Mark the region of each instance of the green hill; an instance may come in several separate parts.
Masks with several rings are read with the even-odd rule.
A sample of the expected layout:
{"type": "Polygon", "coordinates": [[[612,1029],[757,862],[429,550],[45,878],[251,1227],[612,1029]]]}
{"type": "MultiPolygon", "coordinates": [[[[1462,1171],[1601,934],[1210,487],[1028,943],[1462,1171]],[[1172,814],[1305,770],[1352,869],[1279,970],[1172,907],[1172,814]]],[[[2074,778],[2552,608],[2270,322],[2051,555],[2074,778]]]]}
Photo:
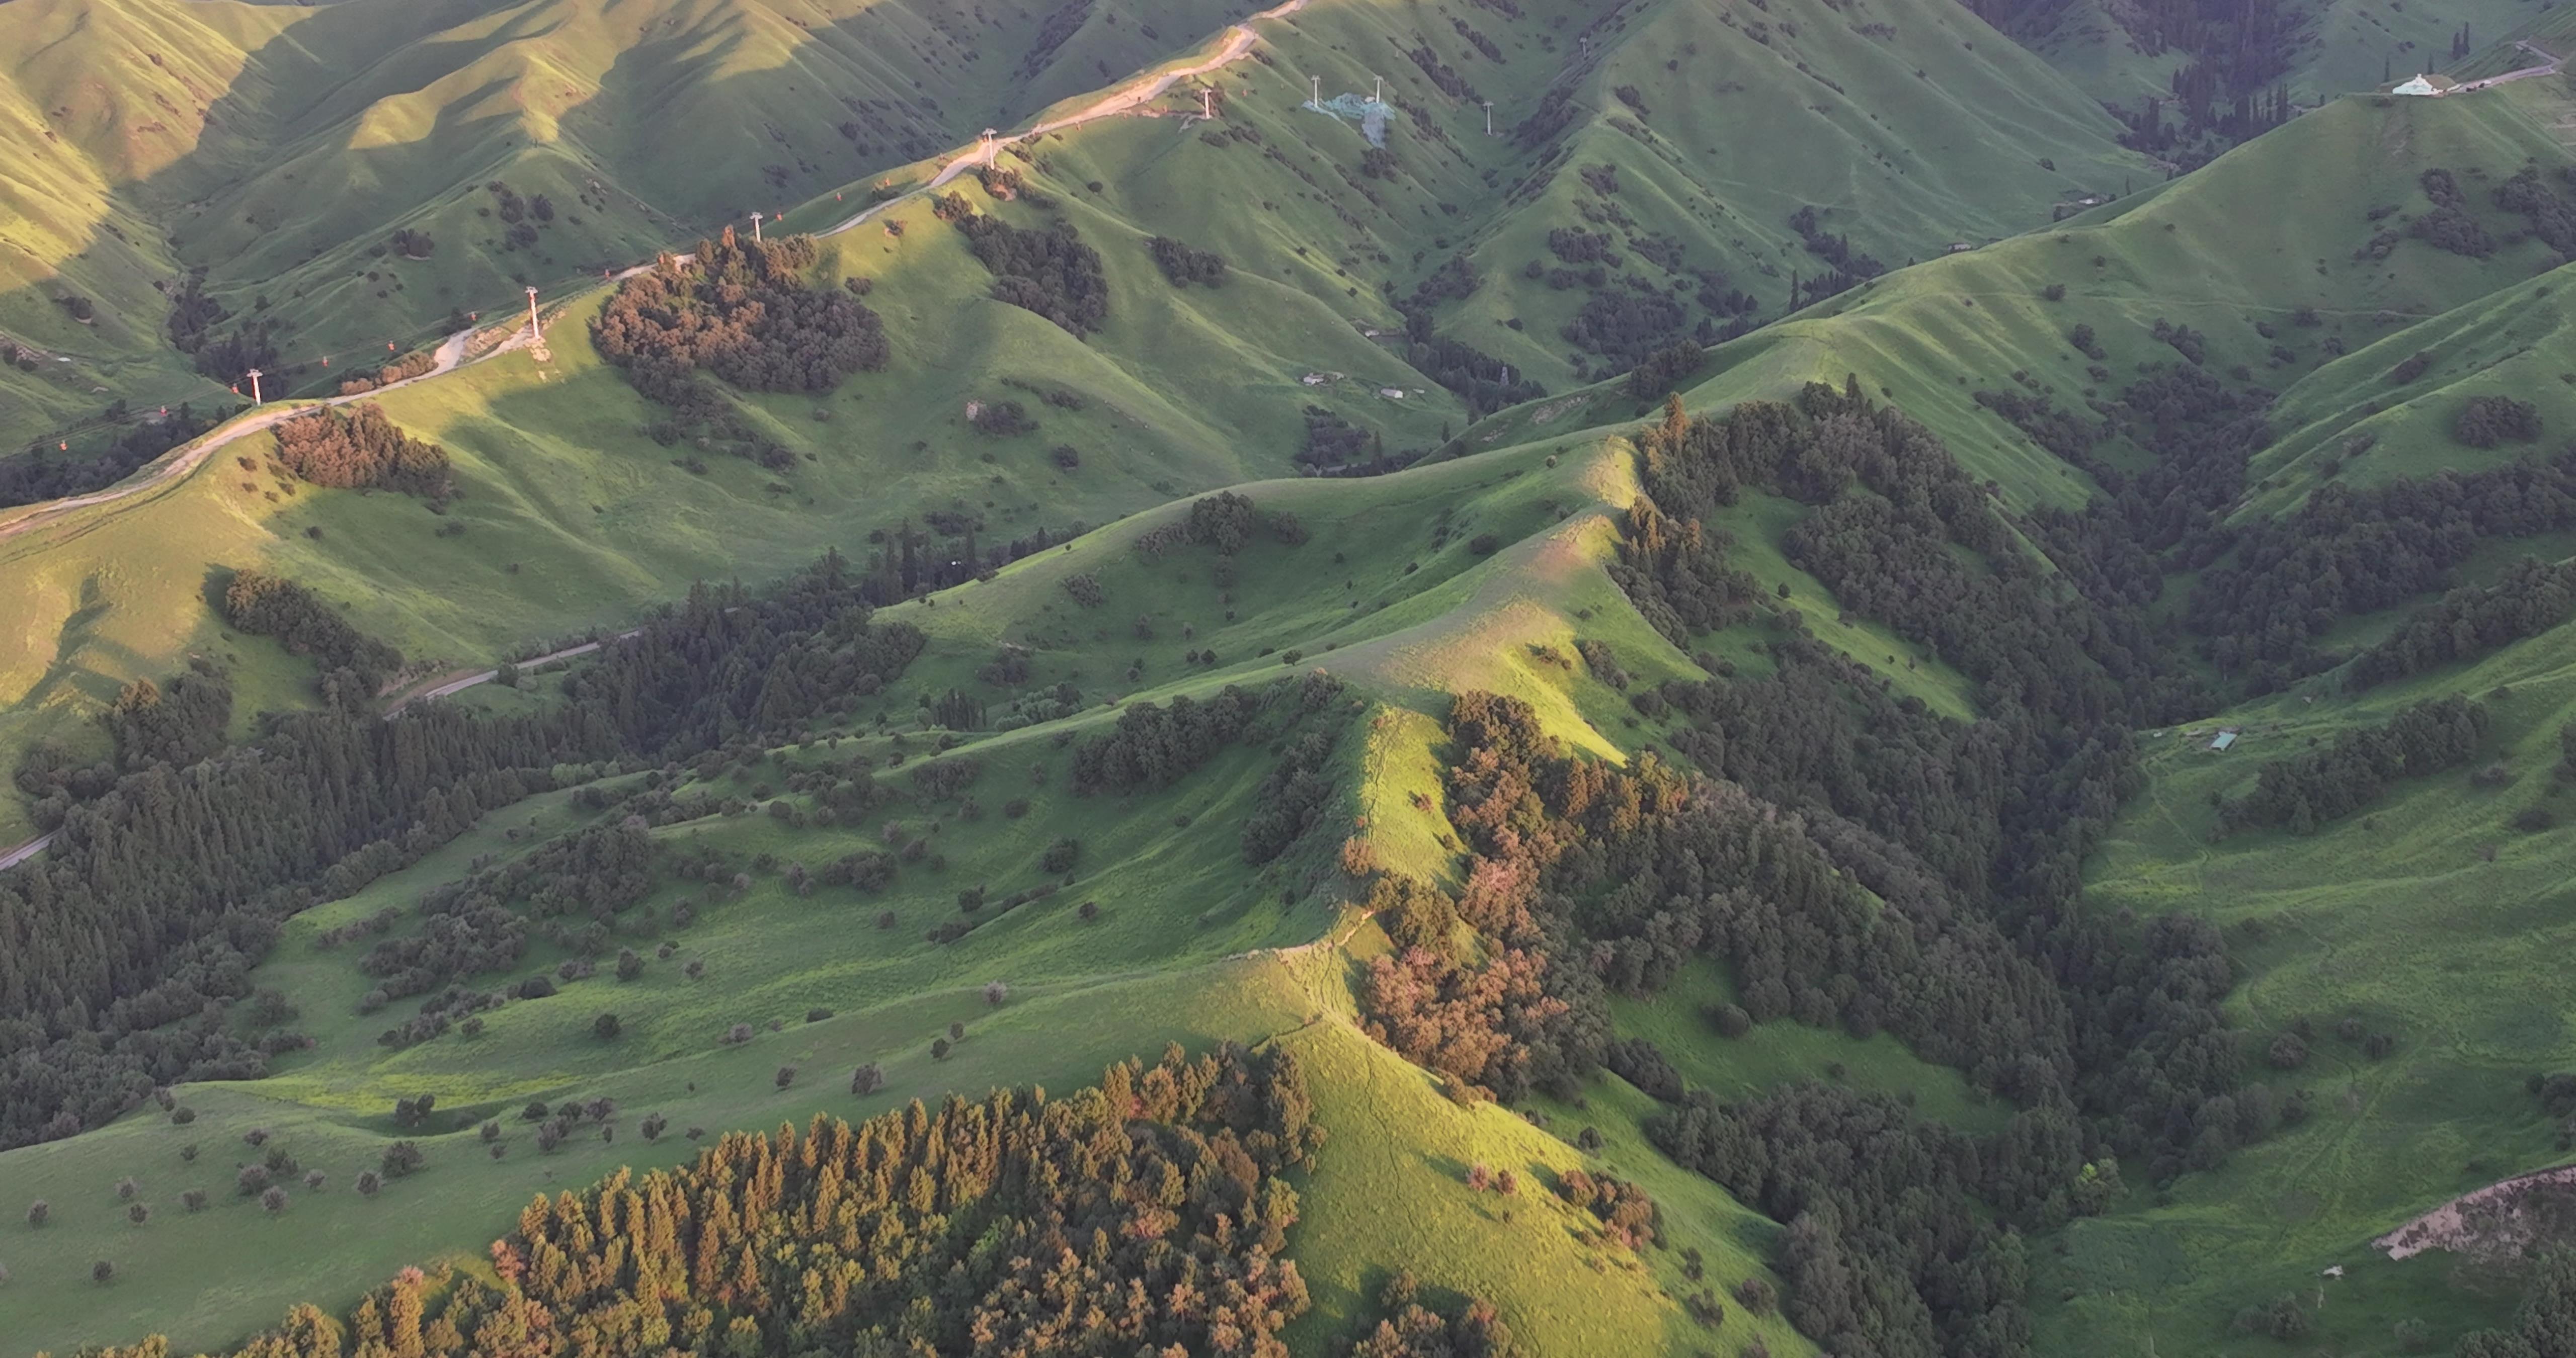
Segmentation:
{"type": "MultiPolygon", "coordinates": [[[[0,1049],[13,1107],[0,1110],[0,1358],[141,1339],[222,1352],[305,1301],[338,1316],[404,1267],[446,1262],[481,1282],[529,1199],[692,1159],[712,1136],[1035,1084],[1062,1098],[1123,1058],[1237,1042],[1295,1057],[1326,1140],[1295,1172],[1296,1355],[1347,1354],[1400,1269],[1438,1306],[1489,1303],[1529,1354],[2415,1351],[2509,1319],[2526,1270],[2465,1251],[2386,1262],[2366,1242],[2456,1194],[2565,1157],[2545,1075],[2571,1059],[2553,995],[2574,474],[2545,455],[2576,415],[2561,293],[2575,212],[2563,81],[2436,100],[2339,97],[2167,183],[2100,104],[2163,68],[2072,8],[2035,54],[1948,3],[1399,7],[1335,0],[1251,20],[1206,7],[941,8],[22,5],[0,19],[59,57],[14,67],[0,101],[29,216],[0,330],[81,361],[0,374],[38,429],[121,395],[190,390],[157,287],[197,266],[231,320],[296,314],[284,356],[412,343],[544,283],[546,333],[370,403],[446,463],[371,483],[263,430],[98,504],[0,509],[0,743],[19,780],[0,842],[61,826],[54,849],[0,879],[0,1049]],[[757,207],[816,237],[771,300],[789,328],[663,364],[591,271],[687,244],[757,207]],[[300,584],[283,622],[227,595],[248,571],[300,584]],[[260,806],[207,804],[279,768],[320,771],[260,806]],[[958,161],[975,134],[1110,111],[958,161]],[[234,1176],[273,1157],[291,1200],[266,1209],[234,1176]],[[400,1140],[427,1168],[355,1191],[400,1140]],[[425,260],[369,255],[398,228],[435,241],[425,260]]],[[[2358,64],[2370,15],[2309,15],[2308,80],[2358,64]]]]}

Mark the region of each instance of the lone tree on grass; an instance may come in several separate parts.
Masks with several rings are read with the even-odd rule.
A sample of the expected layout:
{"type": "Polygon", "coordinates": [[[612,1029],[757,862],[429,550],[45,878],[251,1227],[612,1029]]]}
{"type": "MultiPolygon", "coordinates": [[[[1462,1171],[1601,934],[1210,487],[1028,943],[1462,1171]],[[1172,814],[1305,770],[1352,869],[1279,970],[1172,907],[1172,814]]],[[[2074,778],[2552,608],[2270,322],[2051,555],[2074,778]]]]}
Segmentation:
{"type": "Polygon", "coordinates": [[[118,1180],[116,1187],[116,1195],[120,1201],[130,1202],[139,1194],[139,1182],[130,1175],[118,1180]]]}
{"type": "Polygon", "coordinates": [[[280,1214],[289,1203],[289,1196],[283,1188],[272,1186],[261,1195],[261,1203],[265,1211],[271,1215],[280,1214]]]}
{"type": "Polygon", "coordinates": [[[271,1175],[265,1165],[254,1164],[241,1166],[236,1178],[237,1190],[240,1196],[255,1196],[270,1185],[271,1175]]]}
{"type": "Polygon", "coordinates": [[[621,1029],[620,1019],[613,1013],[603,1012],[596,1017],[592,1026],[594,1034],[600,1040],[613,1040],[619,1036],[621,1029]]]}
{"type": "Polygon", "coordinates": [[[864,1096],[876,1092],[883,1087],[885,1081],[881,1066],[875,1061],[856,1067],[850,1082],[850,1091],[853,1095],[864,1096]]]}
{"type": "Polygon", "coordinates": [[[380,1167],[384,1178],[399,1178],[408,1176],[423,1167],[426,1158],[414,1142],[402,1139],[388,1146],[382,1156],[380,1167]]]}
{"type": "Polygon", "coordinates": [[[780,1066],[777,1071],[775,1077],[775,1084],[776,1088],[783,1090],[791,1086],[796,1076],[796,1066],[780,1066]]]}
{"type": "Polygon", "coordinates": [[[191,1214],[204,1210],[209,1200],[206,1190],[193,1188],[182,1192],[181,1199],[184,1209],[191,1214]]]}
{"type": "Polygon", "coordinates": [[[93,1263],[91,1273],[94,1283],[104,1285],[112,1281],[115,1273],[114,1264],[105,1260],[100,1260],[93,1263]]]}
{"type": "Polygon", "coordinates": [[[983,995],[988,1006],[998,1008],[1008,1001],[1010,993],[1009,985],[1001,981],[995,980],[987,983],[983,988],[983,995]]]}
{"type": "Polygon", "coordinates": [[[952,1050],[950,1041],[945,1038],[937,1038],[931,1045],[931,1053],[935,1060],[945,1060],[952,1050]]]}
{"type": "Polygon", "coordinates": [[[32,1202],[27,1211],[26,1218],[30,1227],[39,1228],[43,1227],[49,1218],[50,1210],[49,1203],[41,1198],[32,1202]]]}
{"type": "Polygon", "coordinates": [[[128,1205],[127,1214],[129,1221],[138,1226],[145,1224],[150,1218],[151,1210],[148,1205],[140,1202],[135,1202],[128,1205]]]}
{"type": "Polygon", "coordinates": [[[377,1194],[381,1187],[381,1178],[376,1170],[361,1171],[355,1182],[356,1189],[362,1196],[371,1198],[377,1194]]]}

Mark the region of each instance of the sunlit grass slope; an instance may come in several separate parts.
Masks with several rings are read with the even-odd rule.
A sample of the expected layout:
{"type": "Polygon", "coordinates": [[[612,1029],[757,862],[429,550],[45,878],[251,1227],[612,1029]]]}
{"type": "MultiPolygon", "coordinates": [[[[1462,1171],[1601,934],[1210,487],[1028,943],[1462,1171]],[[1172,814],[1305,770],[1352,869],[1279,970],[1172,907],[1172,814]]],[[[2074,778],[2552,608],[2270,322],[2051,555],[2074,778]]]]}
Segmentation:
{"type": "MultiPolygon", "coordinates": [[[[673,853],[713,850],[752,869],[748,888],[666,879],[618,940],[652,959],[631,982],[600,974],[494,1012],[481,1032],[388,1048],[375,1038],[418,1004],[364,1011],[363,942],[326,947],[323,933],[393,907],[405,932],[420,894],[481,861],[506,860],[593,817],[561,791],[500,811],[425,862],[299,917],[256,981],[287,996],[315,1045],[255,1084],[181,1087],[187,1126],[149,1109],[79,1138],[0,1155],[0,1201],[45,1197],[56,1209],[41,1238],[0,1227],[0,1259],[13,1269],[6,1355],[167,1329],[182,1346],[230,1339],[302,1299],[339,1305],[400,1264],[478,1253],[529,1193],[570,1187],[620,1164],[670,1164],[686,1153],[685,1133],[882,1110],[906,1096],[1032,1080],[1065,1087],[1128,1052],[1281,1035],[1305,1057],[1331,1140],[1305,1184],[1306,1220],[1291,1241],[1318,1302],[1294,1335],[1301,1353],[1323,1353],[1369,1317],[1385,1277],[1410,1268],[1432,1295],[1489,1298],[1535,1351],[1657,1355],[1718,1342],[1675,1298],[1762,1272],[1773,1228],[1642,1144],[1643,1097],[1603,1076],[1587,1109],[1559,1109],[1543,1126],[1495,1107],[1464,1108],[1356,1029],[1348,970],[1384,939],[1350,912],[1333,855],[1345,824],[1406,870],[1447,876],[1453,862],[1438,809],[1440,693],[1489,680],[1538,701],[1551,730],[1615,758],[1640,742],[1600,683],[1532,649],[1600,638],[1641,676],[1694,672],[1620,604],[1599,570],[1600,517],[1633,494],[1622,447],[1557,458],[1535,447],[1363,481],[1270,481],[1245,488],[1260,508],[1297,514],[1308,540],[1247,548],[1222,590],[1205,547],[1140,555],[1135,540],[1186,510],[1176,504],[887,614],[927,629],[931,648],[854,726],[679,789],[802,808],[774,787],[809,764],[924,750],[916,698],[961,686],[1002,716],[1013,693],[1067,683],[1147,701],[1330,669],[1350,683],[1346,698],[1304,720],[1345,727],[1332,774],[1340,791],[1306,845],[1258,870],[1243,865],[1236,836],[1271,757],[1249,742],[1159,793],[1074,795],[1065,745],[1117,720],[1109,707],[966,739],[984,812],[904,796],[856,822],[802,828],[772,812],[684,821],[652,832],[673,853]],[[1586,1164],[1649,1184],[1671,1248],[1635,1253],[1600,1239],[1548,1192],[1558,1174],[1586,1164]],[[887,820],[928,836],[944,866],[911,863],[881,896],[833,886],[798,894],[786,870],[882,843],[887,820]],[[228,1187],[254,1126],[331,1181],[271,1220],[228,1187]],[[394,1137],[393,1100],[436,1093],[427,1171],[364,1201],[348,1187],[394,1137]],[[972,885],[1000,894],[1055,880],[1036,861],[1059,838],[1081,845],[1067,884],[944,945],[924,939],[972,885]],[[518,1108],[568,1098],[617,1100],[621,1137],[539,1153],[518,1108]],[[1480,1161],[1523,1178],[1517,1198],[1468,1192],[1465,1170],[1480,1161]],[[1006,645],[1029,650],[1026,682],[1001,685],[977,674],[1006,645]],[[883,1061],[890,1089],[863,1100],[845,1093],[850,1067],[883,1061]],[[129,1226],[114,1185],[133,1174],[155,1215],[129,1226]],[[116,1307],[99,1308],[88,1262],[117,1261],[116,1307]],[[1076,572],[1099,580],[1107,602],[1084,610],[1062,586],[1076,572]],[[293,1242],[292,1259],[229,1246],[264,1230],[293,1242]],[[634,1138],[634,1120],[658,1111],[673,1128],[658,1146],[634,1138]],[[927,1047],[954,1020],[968,1033],[943,1063],[927,1047]],[[472,1129],[498,1118],[507,1150],[492,1160],[472,1129]],[[197,1186],[216,1195],[205,1213],[184,1213],[176,1195],[197,1186]],[[1607,1138],[1589,1157],[1569,1142],[1588,1123],[1607,1138]],[[1220,659],[1193,667],[1174,655],[1185,642],[1220,659]],[[735,1022],[755,1030],[741,1050],[718,1041],[735,1022]],[[1466,642],[1499,626],[1517,650],[1466,642]],[[1682,1250],[1699,1251],[1705,1276],[1685,1279],[1682,1250]],[[614,1040],[592,1030],[600,1012],[620,1016],[614,1040]]],[[[1773,1054],[1762,1080],[1820,1076],[1845,1041],[1811,1034],[1773,1054]]],[[[1724,1338],[1760,1337],[1779,1355],[1812,1351],[1782,1320],[1736,1313],[1724,1338]]],[[[544,701],[533,689],[478,691],[476,704],[544,701]]],[[[560,953],[540,944],[511,975],[551,968],[560,953]]]]}
{"type": "Polygon", "coordinates": [[[1112,1],[1072,9],[1028,0],[996,4],[660,1],[640,9],[585,0],[533,0],[510,6],[365,0],[317,7],[134,0],[31,0],[0,15],[0,139],[0,201],[22,225],[0,243],[0,335],[36,346],[48,360],[35,375],[0,371],[0,437],[11,444],[125,397],[150,405],[220,393],[162,341],[166,285],[204,269],[206,291],[237,317],[283,329],[269,387],[332,386],[354,370],[442,334],[452,312],[507,311],[524,283],[553,286],[633,261],[761,209],[772,212],[971,140],[978,130],[1100,85],[1215,32],[1234,12],[1209,0],[1112,1]],[[397,228],[425,234],[435,247],[422,259],[386,246],[397,228]],[[515,221],[494,184],[550,208],[515,221]],[[60,303],[76,294],[98,309],[81,324],[60,303]]]}

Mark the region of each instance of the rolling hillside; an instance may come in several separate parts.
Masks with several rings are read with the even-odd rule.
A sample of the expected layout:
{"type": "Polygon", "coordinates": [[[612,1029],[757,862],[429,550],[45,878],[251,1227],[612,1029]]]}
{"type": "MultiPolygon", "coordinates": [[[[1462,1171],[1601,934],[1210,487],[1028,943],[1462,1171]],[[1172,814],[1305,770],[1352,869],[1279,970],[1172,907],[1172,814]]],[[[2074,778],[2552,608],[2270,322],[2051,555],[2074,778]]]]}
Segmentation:
{"type": "MultiPolygon", "coordinates": [[[[26,221],[0,331],[79,361],[0,375],[39,428],[125,392],[190,391],[158,287],[198,266],[226,321],[292,314],[281,355],[413,343],[545,283],[536,345],[475,317],[456,368],[148,470],[94,504],[0,509],[0,847],[58,834],[0,882],[0,1358],[142,1340],[225,1355],[269,1325],[359,1340],[413,1266],[447,1299],[571,1277],[530,1199],[724,1173],[725,1135],[869,1119],[883,1136],[996,1089],[1195,1146],[1104,1069],[1166,1048],[1288,1058],[1322,1141],[1281,1169],[1255,1271],[1293,1262],[1274,1352],[1342,1358],[1407,1296],[1540,1355],[2432,1352],[2514,1319],[2533,1267],[2478,1240],[2392,1262],[2370,1240],[2463,1192],[2564,1161],[2576,1080],[2559,979],[2576,585],[2576,343],[2566,326],[2576,102],[2556,79],[2441,100],[2339,97],[2168,182],[2101,105],[2163,69],[2076,7],[1995,28],[1947,2],[1308,4],[1253,17],[1207,7],[92,5],[23,0],[0,17],[43,48],[0,88],[26,221]],[[723,226],[783,209],[750,247],[723,226]]],[[[763,1248],[809,1265],[792,1303],[752,1301],[761,1253],[688,1261],[636,1317],[747,1354],[882,1350],[1005,1270],[1008,1209],[876,1169],[957,1266],[931,1284],[819,1209],[763,1248]],[[861,1285],[923,1299],[878,1333],[832,1309],[861,1285]]],[[[2316,83],[2443,20],[2326,9],[2303,42],[2316,83]]],[[[1228,1154],[1111,1193],[1164,1211],[1204,1208],[1228,1154]]],[[[1254,1233],[1225,1225],[1171,1245],[1230,1260],[1254,1233]]]]}

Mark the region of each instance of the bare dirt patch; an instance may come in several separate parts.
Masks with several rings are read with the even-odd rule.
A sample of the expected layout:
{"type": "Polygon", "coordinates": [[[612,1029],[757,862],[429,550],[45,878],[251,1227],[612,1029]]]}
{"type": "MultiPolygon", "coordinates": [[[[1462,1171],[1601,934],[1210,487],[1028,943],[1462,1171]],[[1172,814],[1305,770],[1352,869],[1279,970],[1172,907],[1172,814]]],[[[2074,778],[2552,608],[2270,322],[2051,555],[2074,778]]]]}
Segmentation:
{"type": "Polygon", "coordinates": [[[2421,1215],[2371,1242],[2395,1261],[2435,1249],[2474,1258],[2501,1259],[2519,1256],[2540,1241],[2565,1238],[2576,1229],[2576,1164],[2520,1175],[2458,1197],[2421,1215]]]}

